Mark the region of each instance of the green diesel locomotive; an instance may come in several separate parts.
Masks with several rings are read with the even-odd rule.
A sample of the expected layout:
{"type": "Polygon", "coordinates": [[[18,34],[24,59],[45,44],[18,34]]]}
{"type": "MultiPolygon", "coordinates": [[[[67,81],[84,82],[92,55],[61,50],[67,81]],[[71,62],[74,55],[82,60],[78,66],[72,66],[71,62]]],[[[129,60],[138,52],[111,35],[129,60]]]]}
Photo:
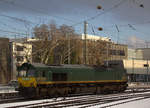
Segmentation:
{"type": "Polygon", "coordinates": [[[33,63],[34,64],[24,63],[22,66],[18,67],[18,73],[19,90],[20,94],[24,96],[39,97],[49,96],[52,97],[61,96],[65,96],[69,94],[90,93],[106,93],[119,92],[123,92],[127,87],[127,80],[126,71],[123,66],[123,62],[121,61],[110,61],[106,63],[108,65],[98,66],[77,65],[65,65],[49,66],[41,64],[33,63]]]}

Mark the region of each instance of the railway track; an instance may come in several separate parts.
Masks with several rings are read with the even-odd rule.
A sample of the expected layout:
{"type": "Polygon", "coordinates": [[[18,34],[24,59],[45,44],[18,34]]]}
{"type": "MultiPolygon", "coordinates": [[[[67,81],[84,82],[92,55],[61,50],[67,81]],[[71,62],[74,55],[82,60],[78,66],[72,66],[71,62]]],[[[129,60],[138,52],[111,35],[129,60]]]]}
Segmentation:
{"type": "MultiPolygon", "coordinates": [[[[108,107],[113,106],[119,104],[121,104],[125,102],[129,102],[142,99],[149,98],[150,98],[150,91],[149,89],[149,93],[147,89],[147,91],[143,91],[142,93],[142,91],[133,93],[133,91],[128,91],[124,93],[115,94],[103,95],[89,95],[81,96],[69,97],[54,99],[56,98],[43,100],[37,102],[35,101],[28,101],[28,104],[22,104],[24,103],[20,104],[20,103],[16,105],[10,106],[12,107],[11,108],[15,107],[13,108],[18,108],[22,107],[27,108],[38,108],[36,107],[41,108],[39,107],[43,108],[45,107],[56,108],[65,107],[69,107],[71,108],[73,106],[79,108],[92,107],[98,105],[103,105],[107,103],[115,102],[119,102],[118,103],[112,104],[110,104],[103,107],[108,107]],[[132,100],[124,101],[128,99],[130,99],[132,100]]],[[[10,108],[10,107],[8,107],[6,108],[10,108]]]]}
{"type": "Polygon", "coordinates": [[[16,98],[4,99],[0,100],[0,104],[1,104],[8,103],[6,104],[16,102],[21,102],[26,100],[28,100],[23,97],[14,97],[16,98]]]}
{"type": "MultiPolygon", "coordinates": [[[[0,93],[0,104],[9,103],[17,102],[21,102],[27,100],[26,98],[20,96],[18,92],[19,91],[15,91],[11,92],[6,92],[0,93]]],[[[29,100],[29,99],[28,98],[28,100],[29,100]]]]}
{"type": "MultiPolygon", "coordinates": [[[[59,102],[53,103],[46,103],[42,104],[44,103],[38,105],[30,106],[35,108],[38,107],[44,107],[57,108],[64,107],[68,107],[72,108],[70,107],[75,106],[78,108],[79,107],[83,108],[87,107],[91,107],[99,104],[105,104],[111,102],[123,100],[127,99],[136,98],[142,97],[142,98],[146,96],[147,98],[147,95],[150,95],[150,93],[148,94],[142,95],[144,94],[129,95],[125,94],[127,95],[123,95],[119,96],[121,95],[111,96],[102,96],[104,97],[100,96],[94,96],[90,97],[92,96],[85,98],[75,99],[71,100],[67,100],[59,102]]],[[[149,97],[150,99],[150,96],[149,97]]]]}
{"type": "Polygon", "coordinates": [[[146,94],[144,94],[134,95],[121,96],[115,97],[105,98],[102,100],[97,99],[93,101],[89,102],[91,103],[86,104],[79,106],[79,108],[92,107],[100,105],[100,108],[104,108],[113,106],[126,103],[130,102],[144,99],[149,98],[150,98],[150,93],[146,94]]]}

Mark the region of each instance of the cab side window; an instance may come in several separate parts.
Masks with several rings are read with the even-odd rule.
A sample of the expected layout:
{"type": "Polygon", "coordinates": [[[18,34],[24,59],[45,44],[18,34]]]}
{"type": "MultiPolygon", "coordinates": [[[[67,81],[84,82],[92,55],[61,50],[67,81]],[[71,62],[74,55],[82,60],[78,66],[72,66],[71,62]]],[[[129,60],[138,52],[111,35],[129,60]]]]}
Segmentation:
{"type": "Polygon", "coordinates": [[[29,69],[28,72],[28,77],[34,77],[35,71],[34,69],[29,69]]]}
{"type": "Polygon", "coordinates": [[[42,72],[42,77],[46,77],[46,71],[44,69],[42,72]]]}

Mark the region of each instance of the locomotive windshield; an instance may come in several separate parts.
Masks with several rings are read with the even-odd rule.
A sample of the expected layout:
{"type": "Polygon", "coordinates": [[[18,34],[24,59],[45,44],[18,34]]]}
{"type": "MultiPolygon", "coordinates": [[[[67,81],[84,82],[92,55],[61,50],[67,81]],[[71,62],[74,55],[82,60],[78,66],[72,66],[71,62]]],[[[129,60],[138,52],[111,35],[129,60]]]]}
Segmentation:
{"type": "Polygon", "coordinates": [[[31,69],[27,70],[22,70],[19,72],[19,76],[22,77],[34,77],[35,71],[34,69],[31,69]]]}
{"type": "Polygon", "coordinates": [[[17,76],[22,77],[26,77],[27,75],[25,74],[27,74],[26,70],[22,70],[18,73],[19,75],[17,76]]]}

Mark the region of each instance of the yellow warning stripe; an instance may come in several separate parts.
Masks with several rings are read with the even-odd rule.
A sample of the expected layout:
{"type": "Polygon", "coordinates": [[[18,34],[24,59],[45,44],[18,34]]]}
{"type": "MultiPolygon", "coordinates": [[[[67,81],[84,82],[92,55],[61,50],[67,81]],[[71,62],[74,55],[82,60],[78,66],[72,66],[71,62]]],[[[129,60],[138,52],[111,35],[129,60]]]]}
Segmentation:
{"type": "Polygon", "coordinates": [[[100,80],[98,81],[40,81],[36,83],[39,84],[48,84],[46,85],[53,84],[69,84],[82,83],[116,83],[123,82],[127,82],[127,80],[100,80]]]}

